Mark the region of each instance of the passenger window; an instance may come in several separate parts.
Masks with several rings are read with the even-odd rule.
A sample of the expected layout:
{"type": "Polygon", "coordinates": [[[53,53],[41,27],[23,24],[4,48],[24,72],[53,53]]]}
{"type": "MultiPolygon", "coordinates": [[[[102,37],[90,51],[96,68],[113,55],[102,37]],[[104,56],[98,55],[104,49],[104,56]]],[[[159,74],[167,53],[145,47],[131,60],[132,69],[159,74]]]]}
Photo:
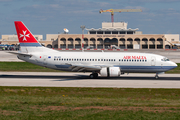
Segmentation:
{"type": "Polygon", "coordinates": [[[119,61],[121,61],[120,58],[119,61]]]}

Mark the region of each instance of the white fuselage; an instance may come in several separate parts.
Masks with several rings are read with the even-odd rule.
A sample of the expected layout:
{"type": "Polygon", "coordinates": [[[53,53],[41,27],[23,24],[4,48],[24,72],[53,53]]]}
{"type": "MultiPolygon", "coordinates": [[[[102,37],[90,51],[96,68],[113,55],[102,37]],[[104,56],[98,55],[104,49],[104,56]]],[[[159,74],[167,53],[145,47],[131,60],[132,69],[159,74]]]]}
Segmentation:
{"type": "Polygon", "coordinates": [[[89,66],[95,67],[100,69],[104,67],[119,67],[122,73],[129,73],[133,72],[142,73],[158,73],[168,71],[178,66],[174,63],[175,62],[170,61],[163,56],[158,55],[154,54],[143,53],[123,52],[63,52],[52,50],[46,52],[38,51],[32,52],[32,57],[28,56],[18,55],[18,58],[31,63],[50,68],[59,70],[72,71],[76,71],[85,72],[89,71],[91,72],[95,71],[98,72],[98,70],[97,69],[89,68],[89,66]],[[75,69],[70,66],[80,66],[79,68],[75,69]],[[83,68],[84,65],[84,70],[83,68]]]}

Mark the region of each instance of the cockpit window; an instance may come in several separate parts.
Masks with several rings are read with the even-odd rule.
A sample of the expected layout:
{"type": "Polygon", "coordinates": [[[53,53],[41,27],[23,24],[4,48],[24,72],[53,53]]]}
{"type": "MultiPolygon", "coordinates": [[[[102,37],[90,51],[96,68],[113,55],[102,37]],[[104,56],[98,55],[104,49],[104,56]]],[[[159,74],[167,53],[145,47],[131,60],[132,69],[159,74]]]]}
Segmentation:
{"type": "Polygon", "coordinates": [[[161,59],[161,61],[169,61],[169,59],[168,58],[165,58],[161,59]]]}

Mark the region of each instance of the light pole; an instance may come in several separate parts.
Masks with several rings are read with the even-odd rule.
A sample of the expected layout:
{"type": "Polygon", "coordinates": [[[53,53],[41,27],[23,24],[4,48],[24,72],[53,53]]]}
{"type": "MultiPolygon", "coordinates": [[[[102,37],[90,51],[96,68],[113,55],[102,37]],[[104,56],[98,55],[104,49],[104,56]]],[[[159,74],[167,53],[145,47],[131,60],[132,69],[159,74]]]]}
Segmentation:
{"type": "Polygon", "coordinates": [[[85,27],[86,26],[82,25],[80,27],[82,30],[82,39],[81,46],[82,44],[81,48],[82,46],[82,51],[84,51],[84,31],[85,27]]]}

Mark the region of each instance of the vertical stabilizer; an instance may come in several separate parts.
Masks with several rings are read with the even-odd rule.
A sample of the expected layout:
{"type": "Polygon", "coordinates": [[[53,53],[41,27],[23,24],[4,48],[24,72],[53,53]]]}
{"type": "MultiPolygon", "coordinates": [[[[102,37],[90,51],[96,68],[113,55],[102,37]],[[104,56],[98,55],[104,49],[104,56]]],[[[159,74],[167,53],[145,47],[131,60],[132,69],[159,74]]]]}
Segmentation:
{"type": "Polygon", "coordinates": [[[39,43],[28,29],[23,23],[24,22],[18,21],[13,22],[15,23],[15,27],[16,27],[17,34],[19,41],[22,53],[23,52],[32,52],[36,51],[34,49],[35,46],[36,50],[42,48],[41,44],[39,43]]]}

